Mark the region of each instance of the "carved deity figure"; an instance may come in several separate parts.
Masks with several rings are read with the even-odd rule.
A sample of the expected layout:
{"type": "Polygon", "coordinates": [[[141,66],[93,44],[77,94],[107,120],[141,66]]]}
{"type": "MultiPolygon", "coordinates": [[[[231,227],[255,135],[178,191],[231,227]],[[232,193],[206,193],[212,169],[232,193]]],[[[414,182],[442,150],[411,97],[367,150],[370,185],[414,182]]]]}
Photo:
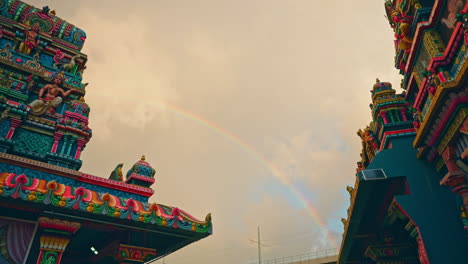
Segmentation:
{"type": "Polygon", "coordinates": [[[346,228],[347,222],[347,220],[343,218],[341,218],[341,221],[346,228]]]}
{"type": "Polygon", "coordinates": [[[357,162],[357,164],[356,173],[357,173],[361,172],[364,168],[364,166],[362,162],[361,160],[361,162],[357,162]]]}
{"type": "Polygon", "coordinates": [[[454,29],[457,21],[457,15],[464,7],[464,1],[462,0],[448,0],[446,5],[447,11],[447,16],[441,19],[441,23],[445,25],[446,27],[450,29],[454,29]]]}
{"type": "Polygon", "coordinates": [[[369,160],[367,156],[366,149],[366,143],[364,139],[365,137],[364,130],[363,132],[360,128],[359,131],[357,131],[358,136],[361,138],[362,144],[362,148],[360,156],[361,156],[361,162],[360,162],[363,167],[367,166],[369,160]]]}
{"type": "Polygon", "coordinates": [[[413,15],[416,9],[422,8],[418,0],[397,0],[395,5],[395,9],[390,12],[392,22],[394,26],[395,33],[396,39],[397,37],[398,46],[400,49],[408,51],[413,41],[411,36],[411,24],[413,20],[413,15]]]}
{"type": "Polygon", "coordinates": [[[63,99],[59,95],[66,97],[72,92],[76,91],[75,89],[71,89],[66,92],[59,86],[63,83],[64,78],[63,71],[54,77],[52,84],[48,84],[41,88],[38,95],[38,99],[35,100],[29,104],[32,109],[32,114],[36,115],[40,115],[44,114],[48,109],[52,115],[55,113],[55,108],[62,103],[63,99]]]}
{"type": "Polygon", "coordinates": [[[347,186],[346,189],[348,192],[350,196],[350,198],[351,200],[354,192],[354,188],[350,186],[347,186]]]}
{"type": "Polygon", "coordinates": [[[432,74],[427,77],[427,81],[426,86],[428,91],[431,95],[435,95],[435,94],[437,90],[437,86],[439,83],[439,79],[438,81],[437,75],[433,74],[432,74]]]}
{"type": "Polygon", "coordinates": [[[417,130],[420,127],[419,116],[418,112],[416,110],[413,114],[413,125],[417,130]]]}
{"type": "Polygon", "coordinates": [[[367,155],[369,158],[369,160],[373,160],[375,154],[374,150],[377,149],[378,146],[376,142],[375,137],[371,134],[369,130],[366,129],[365,133],[365,137],[364,139],[366,142],[366,151],[367,155]]]}
{"type": "Polygon", "coordinates": [[[370,130],[368,126],[363,132],[361,129],[356,133],[361,137],[362,143],[362,151],[361,156],[362,160],[361,160],[363,167],[366,167],[370,161],[374,158],[375,154],[375,149],[377,149],[378,145],[374,135],[372,134],[370,130]]]}
{"type": "Polygon", "coordinates": [[[24,39],[21,43],[18,51],[24,54],[29,55],[33,49],[37,47],[39,45],[40,39],[39,41],[40,28],[38,23],[35,23],[34,25],[25,30],[24,35],[24,39]]]}

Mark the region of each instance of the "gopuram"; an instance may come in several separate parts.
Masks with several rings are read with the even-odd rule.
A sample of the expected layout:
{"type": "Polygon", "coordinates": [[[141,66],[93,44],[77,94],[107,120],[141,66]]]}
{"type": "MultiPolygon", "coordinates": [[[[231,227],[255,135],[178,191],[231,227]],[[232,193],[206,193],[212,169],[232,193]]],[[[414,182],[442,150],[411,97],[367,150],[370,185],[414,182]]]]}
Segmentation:
{"type": "Polygon", "coordinates": [[[372,120],[367,127],[358,131],[362,144],[361,158],[358,162],[354,187],[349,186],[350,204],[347,217],[342,219],[344,231],[338,263],[343,264],[417,264],[449,264],[468,263],[468,71],[468,4],[466,0],[386,0],[384,4],[387,17],[395,35],[395,66],[403,76],[401,84],[403,92],[398,95],[390,83],[377,80],[371,91],[371,109],[372,120]]]}
{"type": "Polygon", "coordinates": [[[85,32],[56,16],[55,12],[47,7],[40,9],[17,0],[0,0],[0,264],[115,263],[144,263],[159,258],[210,235],[212,231],[211,214],[207,215],[205,220],[198,220],[179,208],[147,202],[154,192],[151,187],[155,182],[155,170],[143,157],[132,166],[124,176],[122,164],[111,170],[108,178],[93,176],[79,171],[82,164],[80,157],[93,134],[88,122],[90,108],[85,101],[86,84],[82,83],[83,72],[86,68],[87,56],[80,52],[86,39],[85,32]]]}

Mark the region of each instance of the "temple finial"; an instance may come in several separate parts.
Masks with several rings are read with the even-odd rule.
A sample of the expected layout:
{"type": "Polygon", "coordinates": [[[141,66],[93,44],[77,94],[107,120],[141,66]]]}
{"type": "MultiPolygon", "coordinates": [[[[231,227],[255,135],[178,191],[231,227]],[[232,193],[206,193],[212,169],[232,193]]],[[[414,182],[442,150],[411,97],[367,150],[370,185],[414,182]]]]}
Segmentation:
{"type": "Polygon", "coordinates": [[[145,161],[145,155],[142,155],[141,160],[141,161],[145,161]]]}
{"type": "Polygon", "coordinates": [[[379,83],[380,82],[379,78],[376,78],[376,83],[379,83]]]}

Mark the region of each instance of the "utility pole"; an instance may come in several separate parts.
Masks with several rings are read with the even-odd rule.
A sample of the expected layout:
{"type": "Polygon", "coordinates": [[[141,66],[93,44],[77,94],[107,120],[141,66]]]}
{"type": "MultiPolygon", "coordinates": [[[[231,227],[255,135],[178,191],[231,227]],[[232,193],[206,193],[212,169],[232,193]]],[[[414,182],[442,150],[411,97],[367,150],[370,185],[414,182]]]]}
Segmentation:
{"type": "Polygon", "coordinates": [[[258,242],[257,240],[258,244],[258,254],[259,264],[261,264],[261,248],[260,233],[260,229],[258,226],[258,242]]]}

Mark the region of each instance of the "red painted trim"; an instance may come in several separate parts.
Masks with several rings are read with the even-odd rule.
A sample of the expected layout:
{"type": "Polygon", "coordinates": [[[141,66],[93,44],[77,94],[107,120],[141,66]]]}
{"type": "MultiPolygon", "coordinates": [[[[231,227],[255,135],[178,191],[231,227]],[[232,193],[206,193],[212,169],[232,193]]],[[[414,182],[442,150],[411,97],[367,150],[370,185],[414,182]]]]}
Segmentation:
{"type": "Polygon", "coordinates": [[[64,116],[67,117],[74,118],[79,120],[83,122],[87,125],[88,123],[88,118],[84,116],[73,112],[67,111],[65,111],[64,116]]]}
{"type": "Polygon", "coordinates": [[[81,135],[85,137],[87,137],[89,136],[89,132],[83,131],[79,129],[69,126],[68,126],[61,124],[57,124],[57,128],[63,129],[63,130],[76,132],[76,133],[81,135]]]}
{"type": "Polygon", "coordinates": [[[40,262],[44,253],[44,250],[40,250],[40,251],[36,264],[40,264],[40,262]]]}
{"type": "Polygon", "coordinates": [[[55,37],[51,37],[53,40],[54,41],[62,45],[75,50],[79,50],[79,48],[71,45],[59,40],[59,39],[55,37]]]}
{"type": "Polygon", "coordinates": [[[127,178],[126,182],[127,182],[132,179],[138,180],[146,182],[151,183],[151,184],[155,182],[155,179],[133,173],[127,178]]]}
{"type": "Polygon", "coordinates": [[[406,90],[407,92],[405,98],[408,102],[409,101],[408,98],[411,93],[412,93],[414,78],[414,72],[412,72],[409,78],[408,85],[407,83],[406,90]]]}
{"type": "Polygon", "coordinates": [[[2,30],[2,34],[12,37],[15,37],[16,34],[12,32],[6,30],[2,30]]]}
{"type": "Polygon", "coordinates": [[[63,253],[64,252],[59,252],[58,257],[57,263],[60,264],[62,259],[63,253]]]}
{"type": "Polygon", "coordinates": [[[18,106],[21,104],[10,100],[7,100],[7,103],[11,105],[18,106]]]}
{"type": "Polygon", "coordinates": [[[128,184],[124,182],[120,182],[95,176],[83,173],[76,179],[79,181],[109,188],[119,190],[144,196],[149,197],[154,194],[154,190],[150,188],[147,188],[139,186],[128,184]]]}
{"type": "Polygon", "coordinates": [[[7,24],[11,24],[15,23],[15,21],[5,18],[7,17],[0,16],[0,20],[9,23],[7,24]]]}
{"type": "Polygon", "coordinates": [[[382,139],[382,141],[381,145],[379,149],[379,151],[383,150],[384,146],[385,145],[387,136],[390,135],[404,133],[416,132],[417,131],[413,128],[409,129],[399,130],[384,132],[382,139]]]}
{"type": "Polygon", "coordinates": [[[418,111],[422,111],[421,109],[421,105],[424,100],[422,99],[425,98],[426,98],[427,92],[426,86],[427,78],[424,78],[421,84],[420,88],[416,97],[413,105],[418,111]]]}
{"type": "MultiPolygon", "coordinates": [[[[449,42],[446,48],[443,56],[437,57],[433,57],[430,61],[428,67],[425,69],[432,72],[435,72],[435,69],[441,66],[449,64],[455,55],[456,50],[463,41],[463,26],[461,22],[457,22],[456,26],[449,42]]],[[[414,105],[414,107],[421,111],[421,104],[423,103],[424,99],[427,94],[426,83],[427,78],[424,78],[421,84],[420,89],[416,98],[414,105]]]]}
{"type": "Polygon", "coordinates": [[[429,162],[433,162],[438,155],[438,151],[437,153],[436,149],[432,148],[430,151],[430,153],[428,155],[428,160],[429,162]]]}
{"type": "Polygon", "coordinates": [[[430,264],[430,262],[429,260],[426,252],[427,252],[425,247],[423,238],[420,231],[419,227],[412,219],[404,209],[399,204],[395,199],[395,203],[399,210],[410,220],[417,230],[420,241],[419,243],[418,241],[418,251],[423,251],[424,255],[422,257],[420,254],[420,258],[421,264],[430,264]]]}
{"type": "Polygon", "coordinates": [[[455,55],[455,52],[458,47],[458,45],[462,43],[463,37],[463,26],[461,22],[457,22],[457,23],[448,44],[446,48],[443,56],[438,57],[434,57],[431,59],[427,68],[431,70],[436,68],[440,66],[448,64],[452,60],[455,55]]]}
{"type": "Polygon", "coordinates": [[[417,29],[415,33],[415,37],[413,38],[414,42],[413,42],[410,53],[407,60],[406,67],[403,72],[408,72],[411,65],[412,65],[416,55],[415,47],[419,46],[419,42],[421,41],[421,36],[425,30],[434,26],[436,21],[435,17],[438,17],[441,10],[442,3],[445,2],[442,0],[436,0],[433,6],[433,8],[430,16],[428,21],[420,22],[417,25],[417,29]]]}
{"type": "Polygon", "coordinates": [[[433,146],[442,132],[444,128],[450,119],[451,115],[455,111],[459,104],[466,103],[468,102],[468,96],[463,96],[456,99],[455,99],[449,107],[441,121],[436,129],[435,133],[434,134],[428,144],[429,146],[433,146]]]}

